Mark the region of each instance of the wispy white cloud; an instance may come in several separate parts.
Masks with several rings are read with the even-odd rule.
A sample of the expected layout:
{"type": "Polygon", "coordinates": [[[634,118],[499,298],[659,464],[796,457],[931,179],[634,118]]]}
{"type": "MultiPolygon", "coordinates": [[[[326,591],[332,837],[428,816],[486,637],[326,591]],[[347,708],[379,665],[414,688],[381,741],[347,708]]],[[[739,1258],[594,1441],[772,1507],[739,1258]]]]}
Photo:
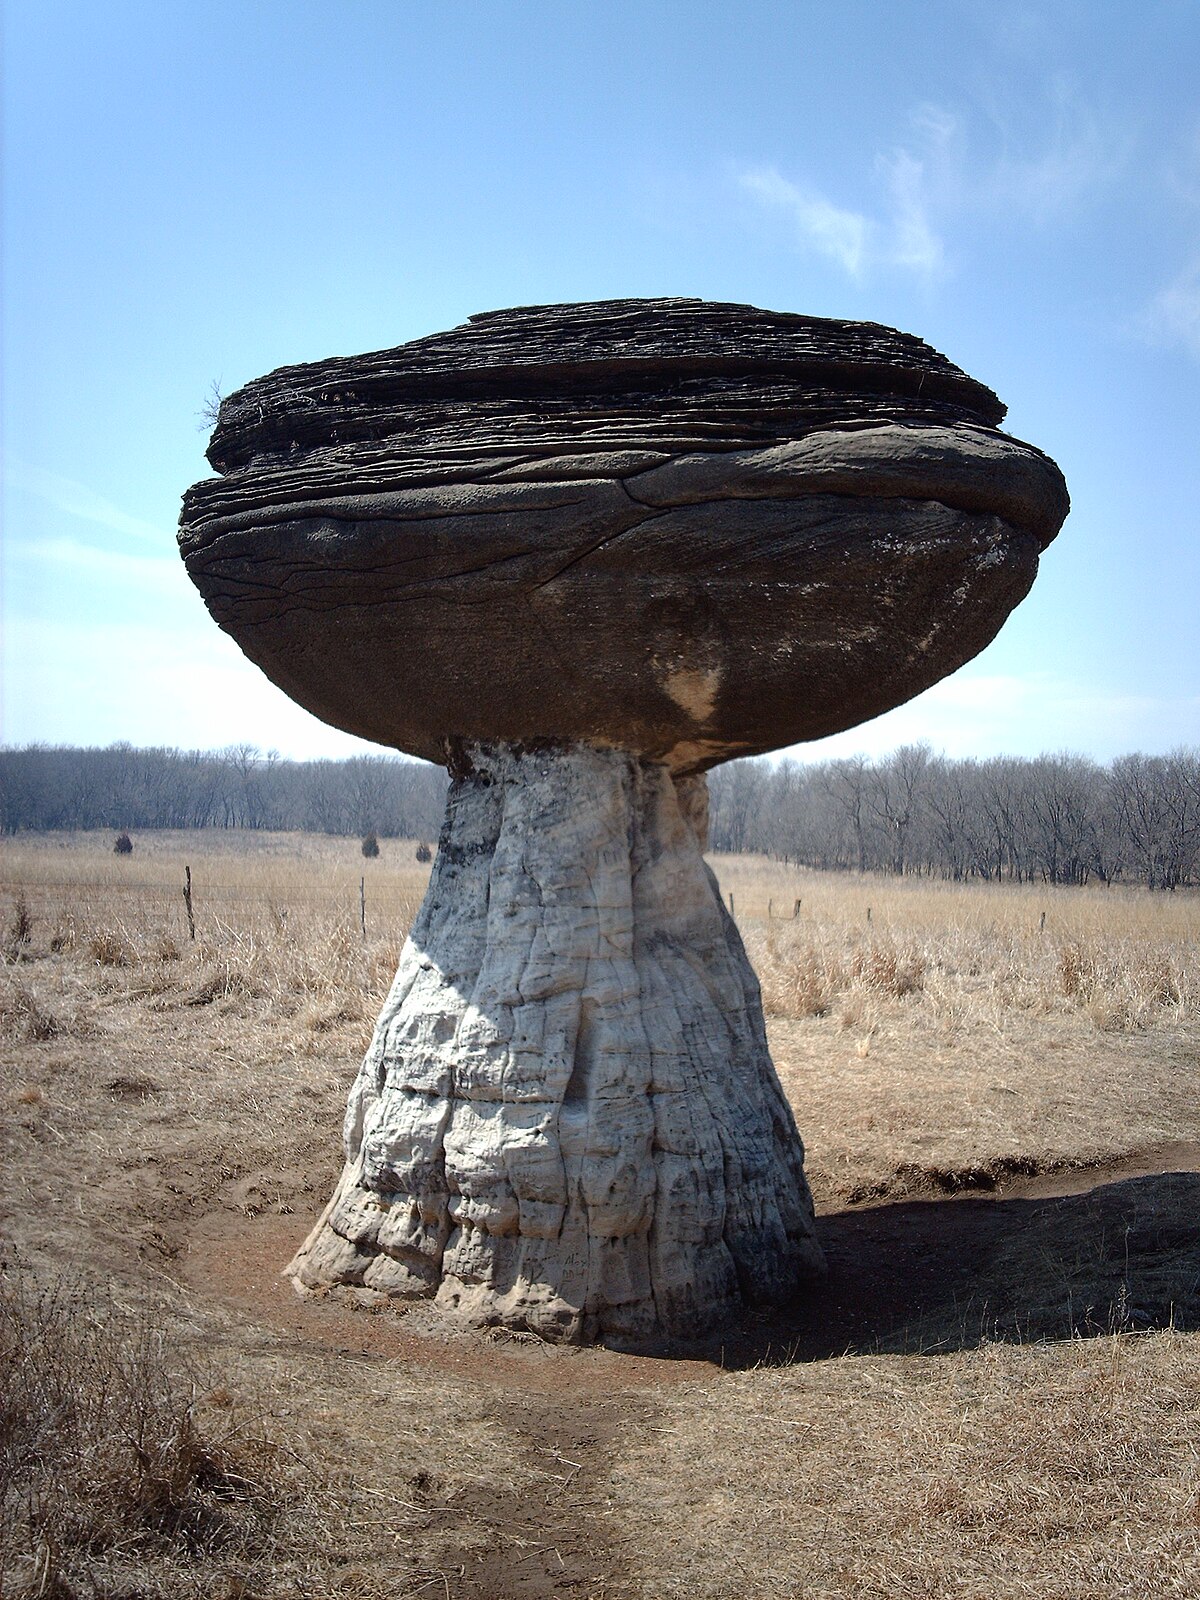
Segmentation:
{"type": "Polygon", "coordinates": [[[887,243],[887,258],[897,266],[911,270],[926,279],[941,274],[945,263],[945,248],[930,220],[928,198],[925,191],[925,163],[902,147],[879,159],[879,165],[886,178],[890,204],[890,216],[887,243]]]}
{"type": "Polygon", "coordinates": [[[1135,323],[1134,332],[1154,345],[1179,347],[1200,359],[1200,126],[1199,122],[1180,147],[1173,151],[1166,167],[1165,188],[1168,197],[1191,224],[1192,252],[1182,266],[1152,297],[1135,323]]]}
{"type": "Polygon", "coordinates": [[[740,173],[739,182],[744,190],[766,205],[782,210],[792,218],[800,239],[839,265],[854,278],[862,275],[875,225],[861,213],[838,207],[814,189],[797,185],[784,178],[776,169],[768,167],[740,173]]]}
{"type": "Polygon", "coordinates": [[[5,475],[8,486],[25,491],[62,512],[127,536],[161,545],[170,542],[173,531],[130,515],[96,492],[72,479],[10,458],[5,475]]]}
{"type": "Polygon", "coordinates": [[[838,206],[819,190],[792,182],[773,167],[751,169],[738,174],[739,187],[758,201],[787,215],[801,245],[828,258],[856,280],[881,267],[897,267],[928,278],[941,270],[945,252],[931,225],[922,195],[922,164],[902,149],[880,158],[878,167],[884,183],[884,209],[879,217],[838,206]]]}
{"type": "Polygon", "coordinates": [[[1165,174],[1165,186],[1169,198],[1188,207],[1200,209],[1200,120],[1197,120],[1168,161],[1165,174]]]}
{"type": "Polygon", "coordinates": [[[1014,208],[1045,224],[1072,212],[1092,196],[1106,189],[1129,163],[1135,141],[1129,125],[1112,116],[1102,118],[1068,78],[1056,78],[1049,83],[1039,101],[1016,116],[1006,95],[995,95],[990,120],[999,149],[993,161],[980,164],[973,179],[978,201],[993,207],[1014,208]]]}
{"type": "Polygon", "coordinates": [[[974,109],[969,116],[930,101],[915,106],[897,143],[874,158],[875,203],[865,210],[846,207],[800,175],[788,176],[773,165],[745,169],[736,174],[740,188],[763,205],[787,215],[802,246],[828,258],[857,280],[879,270],[901,270],[930,282],[950,270],[945,230],[964,215],[1020,216],[1041,226],[1062,218],[1113,181],[1127,162],[1131,142],[1126,128],[1104,123],[1066,81],[1054,81],[1038,96],[1022,95],[1011,103],[997,96],[998,109],[974,109]]]}
{"type": "Polygon", "coordinates": [[[1134,142],[1129,127],[1115,118],[1101,119],[1069,81],[1057,78],[1035,95],[1015,96],[995,89],[968,113],[930,102],[919,104],[909,116],[907,134],[892,157],[906,159],[919,169],[908,181],[917,188],[923,208],[942,217],[963,213],[1022,218],[1043,225],[1059,221],[1111,186],[1129,162],[1134,142]]]}
{"type": "Polygon", "coordinates": [[[1152,343],[1181,346],[1200,359],[1200,257],[1197,257],[1153,298],[1142,319],[1142,329],[1152,343]]]}

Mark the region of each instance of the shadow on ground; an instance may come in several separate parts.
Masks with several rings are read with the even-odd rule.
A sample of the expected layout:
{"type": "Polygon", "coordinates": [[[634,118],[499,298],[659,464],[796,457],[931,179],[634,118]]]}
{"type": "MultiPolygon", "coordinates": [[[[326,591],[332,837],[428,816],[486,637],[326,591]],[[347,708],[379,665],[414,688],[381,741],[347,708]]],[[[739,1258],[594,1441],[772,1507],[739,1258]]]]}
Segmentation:
{"type": "Polygon", "coordinates": [[[962,1196],[902,1201],[827,1214],[817,1224],[830,1271],[788,1309],[749,1318],[707,1354],[729,1368],[819,1360],[844,1354],[931,1354],[971,1348],[996,1339],[1025,1342],[1172,1327],[1183,1330],[1200,1328],[1200,1173],[1180,1170],[1099,1183],[1085,1192],[1043,1196],[962,1196]]]}

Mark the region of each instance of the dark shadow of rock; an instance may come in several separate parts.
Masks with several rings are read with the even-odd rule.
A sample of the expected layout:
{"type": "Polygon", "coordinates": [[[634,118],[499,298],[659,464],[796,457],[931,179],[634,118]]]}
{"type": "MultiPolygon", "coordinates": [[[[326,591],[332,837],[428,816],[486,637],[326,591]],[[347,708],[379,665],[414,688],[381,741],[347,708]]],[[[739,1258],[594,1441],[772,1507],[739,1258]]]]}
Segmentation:
{"type": "Polygon", "coordinates": [[[817,1223],[830,1272],[786,1310],[747,1318],[720,1343],[707,1345],[703,1353],[731,1368],[811,1361],[847,1354],[939,1354],[998,1340],[1027,1342],[1166,1328],[1200,1330],[1200,1172],[1166,1172],[1102,1184],[1085,1192],[1044,1197],[982,1198],[977,1196],[903,1201],[825,1215],[817,1223]]]}

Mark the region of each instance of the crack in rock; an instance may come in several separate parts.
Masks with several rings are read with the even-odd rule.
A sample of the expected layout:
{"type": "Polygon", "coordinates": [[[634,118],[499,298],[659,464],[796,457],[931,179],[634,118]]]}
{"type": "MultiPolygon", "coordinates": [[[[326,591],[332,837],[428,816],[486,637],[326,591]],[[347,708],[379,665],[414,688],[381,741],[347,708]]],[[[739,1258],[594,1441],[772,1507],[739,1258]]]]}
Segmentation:
{"type": "Polygon", "coordinates": [[[477,1324],[500,1323],[560,1340],[635,1343],[705,1334],[747,1304],[786,1300],[803,1276],[820,1269],[801,1142],[768,1054],[757,982],[700,851],[706,811],[703,778],[674,783],[667,769],[622,751],[577,746],[532,752],[474,746],[450,792],[444,834],[427,895],[352,1093],[346,1119],[346,1167],[332,1202],[288,1270],[303,1288],[344,1285],[396,1297],[429,1297],[477,1324]]]}

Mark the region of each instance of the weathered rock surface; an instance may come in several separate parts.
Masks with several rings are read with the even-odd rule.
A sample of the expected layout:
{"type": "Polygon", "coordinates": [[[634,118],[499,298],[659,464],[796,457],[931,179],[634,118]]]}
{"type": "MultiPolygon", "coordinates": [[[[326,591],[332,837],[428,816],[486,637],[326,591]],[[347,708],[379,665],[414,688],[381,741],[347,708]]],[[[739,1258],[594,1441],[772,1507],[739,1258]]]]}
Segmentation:
{"type": "Polygon", "coordinates": [[[915,695],[982,650],[1023,595],[1069,507],[1061,473],[1041,452],[998,431],[1000,401],[920,340],[887,328],[680,299],[518,308],[386,352],[278,370],[223,401],[208,457],[219,474],[186,495],[179,539],[188,568],[218,623],[297,702],[345,730],[449,765],[454,782],[432,882],[349,1105],[346,1168],[331,1204],[290,1269],[299,1283],[431,1298],[478,1321],[500,1321],[557,1338],[626,1340],[698,1334],[747,1301],[782,1299],[819,1261],[799,1138],[767,1054],[757,984],[701,857],[707,766],[850,727],[915,695]]]}
{"type": "Polygon", "coordinates": [[[705,803],[703,778],[675,786],[666,768],[622,753],[578,747],[527,752],[473,748],[453,786],[430,888],[350,1100],[346,1126],[347,1168],[327,1211],[289,1270],[306,1286],[348,1285],[400,1297],[428,1296],[476,1322],[501,1322],[559,1339],[625,1341],[702,1332],[745,1303],[785,1298],[819,1264],[799,1136],[767,1053],[757,983],[699,850],[705,803]]]}
{"type": "Polygon", "coordinates": [[[999,401],[919,340],[886,328],[692,301],[633,301],[504,311],[388,352],[279,370],[224,401],[209,457],[224,476],[198,485],[186,496],[181,541],[189,570],[217,620],[277,684],[319,716],[358,734],[441,762],[460,741],[579,741],[637,751],[680,772],[843,729],[909,699],[982,650],[1026,590],[1069,505],[1059,470],[1040,451],[998,432],[999,401]]]}

